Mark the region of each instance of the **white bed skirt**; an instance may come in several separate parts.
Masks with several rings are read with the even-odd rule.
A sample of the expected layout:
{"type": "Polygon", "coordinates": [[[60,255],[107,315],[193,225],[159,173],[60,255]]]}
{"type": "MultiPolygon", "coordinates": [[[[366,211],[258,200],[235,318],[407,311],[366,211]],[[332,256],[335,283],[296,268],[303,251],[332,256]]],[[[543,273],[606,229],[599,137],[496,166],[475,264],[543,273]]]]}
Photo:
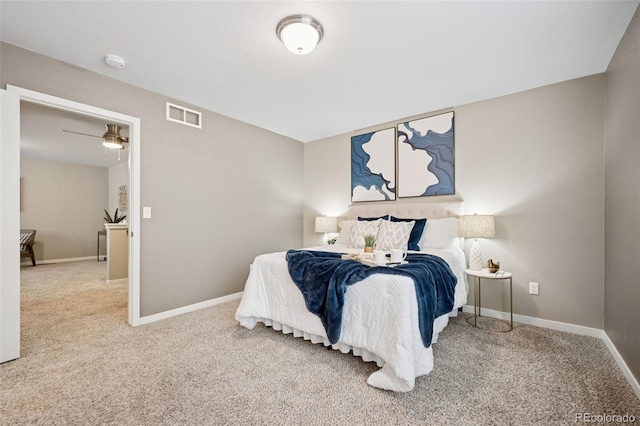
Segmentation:
{"type": "MultiPolygon", "coordinates": [[[[385,361],[378,355],[365,349],[339,342],[332,345],[326,336],[310,333],[267,318],[257,317],[243,317],[240,322],[243,327],[252,330],[259,322],[285,334],[291,334],[295,337],[302,338],[315,344],[321,344],[346,354],[351,353],[366,362],[375,362],[381,369],[370,375],[367,381],[370,386],[388,390],[406,392],[412,390],[415,384],[415,380],[405,380],[398,377],[393,368],[389,365],[385,369],[385,361]]],[[[437,342],[439,334],[446,326],[450,317],[457,317],[457,309],[448,314],[440,316],[434,321],[433,330],[432,345],[437,342]]],[[[424,361],[416,372],[416,377],[430,373],[434,367],[432,346],[424,349],[424,361]]]]}
{"type": "MultiPolygon", "coordinates": [[[[432,346],[424,348],[418,324],[418,307],[413,281],[405,276],[375,274],[351,286],[345,294],[341,336],[337,343],[330,344],[320,318],[308,311],[302,294],[289,275],[284,251],[257,256],[252,264],[241,302],[234,318],[243,326],[251,330],[259,322],[288,334],[347,353],[351,352],[368,362],[375,362],[381,369],[370,375],[367,381],[368,385],[387,390],[405,392],[412,390],[415,384],[415,378],[430,373],[434,366],[432,346]]],[[[437,253],[447,261],[458,278],[453,312],[437,317],[433,325],[432,344],[437,342],[438,336],[448,323],[449,317],[457,314],[457,308],[466,303],[467,283],[464,274],[464,263],[460,264],[457,259],[465,259],[461,251],[441,251],[437,253]]]]}

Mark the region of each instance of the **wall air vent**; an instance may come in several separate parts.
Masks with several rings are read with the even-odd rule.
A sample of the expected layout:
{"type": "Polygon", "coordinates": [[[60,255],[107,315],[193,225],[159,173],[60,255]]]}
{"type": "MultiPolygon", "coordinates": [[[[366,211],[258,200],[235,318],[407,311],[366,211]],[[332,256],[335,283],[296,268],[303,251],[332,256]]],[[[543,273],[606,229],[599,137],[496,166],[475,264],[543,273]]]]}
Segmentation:
{"type": "Polygon", "coordinates": [[[184,107],[167,102],[166,105],[166,118],[167,120],[194,127],[201,129],[202,128],[201,117],[201,113],[184,107]]]}

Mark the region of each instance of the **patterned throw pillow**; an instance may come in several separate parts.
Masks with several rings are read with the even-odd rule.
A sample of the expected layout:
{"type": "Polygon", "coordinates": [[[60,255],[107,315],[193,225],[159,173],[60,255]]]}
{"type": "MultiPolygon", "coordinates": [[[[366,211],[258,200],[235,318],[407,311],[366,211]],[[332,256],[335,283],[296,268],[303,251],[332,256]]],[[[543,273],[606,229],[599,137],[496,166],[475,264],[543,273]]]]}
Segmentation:
{"type": "Polygon", "coordinates": [[[400,222],[383,221],[383,222],[380,226],[376,247],[379,250],[383,250],[387,251],[393,249],[398,249],[407,250],[407,246],[411,232],[416,221],[400,222]]]}
{"type": "Polygon", "coordinates": [[[410,235],[407,249],[409,250],[420,251],[419,243],[423,234],[427,220],[426,218],[417,219],[399,218],[391,215],[390,220],[396,222],[407,222],[415,219],[415,223],[410,235]]]}
{"type": "Polygon", "coordinates": [[[364,239],[365,235],[371,234],[377,237],[380,225],[384,220],[375,220],[371,221],[354,221],[351,231],[351,242],[350,246],[356,248],[364,248],[364,239]]]}

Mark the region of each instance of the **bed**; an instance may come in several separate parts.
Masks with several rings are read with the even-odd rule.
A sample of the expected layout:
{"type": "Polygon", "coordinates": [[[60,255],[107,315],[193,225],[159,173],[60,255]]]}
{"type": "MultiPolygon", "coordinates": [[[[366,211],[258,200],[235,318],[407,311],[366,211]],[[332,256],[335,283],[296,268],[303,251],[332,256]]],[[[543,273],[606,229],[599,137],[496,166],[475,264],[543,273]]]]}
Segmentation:
{"type": "MultiPolygon", "coordinates": [[[[345,294],[341,333],[338,341],[331,344],[320,318],[307,310],[303,295],[290,276],[286,259],[286,252],[270,253],[257,256],[251,266],[241,301],[236,313],[236,320],[244,327],[252,329],[260,322],[274,329],[346,353],[350,352],[368,362],[374,362],[381,368],[367,378],[368,385],[387,390],[405,392],[412,390],[417,377],[428,374],[434,368],[433,345],[448,322],[466,302],[468,287],[464,271],[466,260],[455,232],[455,216],[462,214],[462,202],[384,205],[371,203],[351,206],[336,245],[308,248],[325,252],[362,253],[362,248],[354,247],[348,240],[349,233],[354,236],[354,228],[347,232],[345,228],[361,227],[357,218],[389,217],[411,219],[427,218],[426,225],[420,236],[419,252],[439,256],[448,264],[456,279],[452,311],[434,318],[431,345],[426,347],[420,335],[418,305],[413,280],[405,276],[381,274],[374,274],[350,286],[345,294]]],[[[407,222],[406,230],[414,226],[416,222],[407,222]]]]}

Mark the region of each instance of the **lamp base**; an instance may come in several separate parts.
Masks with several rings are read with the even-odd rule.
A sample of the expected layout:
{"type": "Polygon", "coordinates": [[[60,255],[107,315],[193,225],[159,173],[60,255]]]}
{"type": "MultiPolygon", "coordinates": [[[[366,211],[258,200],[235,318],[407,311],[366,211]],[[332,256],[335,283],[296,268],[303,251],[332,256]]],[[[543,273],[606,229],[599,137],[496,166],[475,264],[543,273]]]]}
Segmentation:
{"type": "Polygon", "coordinates": [[[477,270],[481,270],[483,266],[482,261],[482,255],[480,250],[480,246],[477,238],[473,243],[470,250],[469,257],[469,269],[477,270]]]}

